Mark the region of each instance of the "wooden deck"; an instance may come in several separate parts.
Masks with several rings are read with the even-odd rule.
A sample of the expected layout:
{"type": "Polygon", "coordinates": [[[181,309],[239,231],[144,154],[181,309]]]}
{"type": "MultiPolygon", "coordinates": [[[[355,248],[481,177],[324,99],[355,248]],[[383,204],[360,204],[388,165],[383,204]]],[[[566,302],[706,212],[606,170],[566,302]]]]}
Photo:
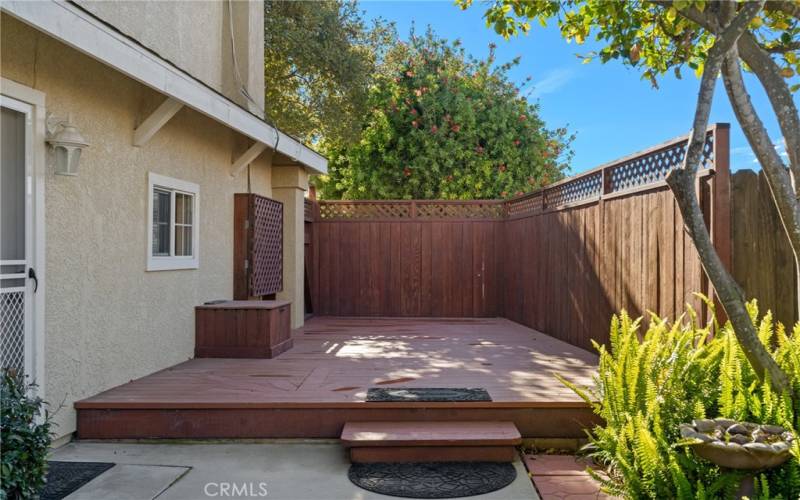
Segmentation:
{"type": "Polygon", "coordinates": [[[552,376],[555,371],[580,384],[589,384],[597,363],[596,355],[505,319],[320,318],[313,318],[293,334],[294,348],[273,359],[194,359],[77,402],[79,438],[130,438],[169,437],[173,438],[338,437],[346,421],[449,420],[502,420],[515,422],[525,437],[581,437],[580,428],[594,419],[584,403],[552,376]],[[493,402],[413,403],[376,403],[364,401],[369,387],[479,387],[487,389],[493,402]]]}

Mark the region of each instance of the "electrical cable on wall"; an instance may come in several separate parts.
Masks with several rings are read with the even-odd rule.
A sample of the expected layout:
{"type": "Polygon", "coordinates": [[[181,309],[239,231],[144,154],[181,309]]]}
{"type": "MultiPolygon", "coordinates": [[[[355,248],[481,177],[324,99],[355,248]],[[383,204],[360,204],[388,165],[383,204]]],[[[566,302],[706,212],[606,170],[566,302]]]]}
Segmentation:
{"type": "MultiPolygon", "coordinates": [[[[233,13],[233,0],[228,0],[229,28],[234,75],[235,84],[238,86],[239,93],[250,103],[258,109],[266,122],[275,130],[276,136],[275,142],[271,149],[270,158],[269,163],[271,167],[275,152],[276,152],[280,141],[280,133],[276,123],[268,117],[266,110],[255,101],[249,93],[240,72],[236,50],[236,45],[234,32],[233,13]]],[[[250,163],[247,166],[247,192],[251,193],[250,163]]]]}

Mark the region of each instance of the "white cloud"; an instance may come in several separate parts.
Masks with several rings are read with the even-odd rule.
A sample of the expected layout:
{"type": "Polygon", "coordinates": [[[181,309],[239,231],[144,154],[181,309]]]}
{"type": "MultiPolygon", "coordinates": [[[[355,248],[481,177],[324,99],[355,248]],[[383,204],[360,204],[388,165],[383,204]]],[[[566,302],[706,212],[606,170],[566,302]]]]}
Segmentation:
{"type": "Polygon", "coordinates": [[[535,99],[547,94],[553,93],[557,91],[577,76],[577,71],[572,67],[555,68],[547,72],[543,78],[539,81],[534,80],[532,89],[529,95],[530,99],[535,99]]]}
{"type": "MultiPolygon", "coordinates": [[[[752,150],[749,145],[744,145],[731,148],[730,153],[731,153],[732,165],[733,169],[743,167],[747,164],[754,164],[758,165],[759,161],[752,150]]],[[[777,139],[773,139],[773,144],[777,152],[786,163],[788,160],[788,154],[786,150],[786,146],[785,139],[782,137],[777,139]]]]}

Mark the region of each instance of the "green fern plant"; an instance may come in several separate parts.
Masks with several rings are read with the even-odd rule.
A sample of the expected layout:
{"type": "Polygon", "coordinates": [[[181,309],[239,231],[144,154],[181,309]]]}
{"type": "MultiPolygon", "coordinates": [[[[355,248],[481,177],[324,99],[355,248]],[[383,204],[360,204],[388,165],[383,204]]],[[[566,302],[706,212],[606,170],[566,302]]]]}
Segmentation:
{"type": "MultiPolygon", "coordinates": [[[[671,323],[651,313],[645,330],[642,318],[633,319],[624,311],[611,319],[609,346],[594,344],[599,354],[599,368],[592,387],[579,387],[559,375],[560,380],[590,404],[606,424],[588,431],[590,442],[584,450],[606,468],[607,476],[591,472],[608,493],[629,498],[721,499],[733,497],[744,474],[736,471],[724,470],[696,456],[689,447],[680,443],[678,424],[700,418],[725,417],[756,422],[777,424],[795,430],[800,428],[798,400],[800,393],[800,322],[788,335],[782,325],[774,323],[769,311],[759,319],[757,304],[754,300],[747,306],[761,340],[791,379],[794,393],[776,394],[767,381],[760,381],[748,363],[729,324],[720,327],[714,320],[705,325],[698,324],[696,313],[689,308],[686,315],[671,323]]],[[[781,467],[758,473],[756,487],[759,498],[797,499],[800,495],[800,445],[795,442],[792,459],[781,467]]],[[[707,305],[713,313],[713,304],[706,300],[707,305]]]]}

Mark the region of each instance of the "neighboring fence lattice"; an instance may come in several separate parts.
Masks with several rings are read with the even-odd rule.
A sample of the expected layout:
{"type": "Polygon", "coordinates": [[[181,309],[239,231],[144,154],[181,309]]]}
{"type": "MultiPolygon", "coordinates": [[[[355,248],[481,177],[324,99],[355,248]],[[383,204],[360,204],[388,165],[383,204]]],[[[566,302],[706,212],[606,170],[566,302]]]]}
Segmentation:
{"type": "MultiPolygon", "coordinates": [[[[662,185],[669,172],[682,166],[688,142],[687,135],[569,178],[536,191],[505,201],[495,200],[445,201],[441,200],[421,201],[417,200],[377,201],[319,201],[318,220],[385,220],[426,219],[485,220],[523,217],[585,203],[595,202],[607,196],[633,193],[662,185]]],[[[714,165],[716,127],[712,127],[707,133],[700,167],[700,171],[712,169],[714,165]]]]}

